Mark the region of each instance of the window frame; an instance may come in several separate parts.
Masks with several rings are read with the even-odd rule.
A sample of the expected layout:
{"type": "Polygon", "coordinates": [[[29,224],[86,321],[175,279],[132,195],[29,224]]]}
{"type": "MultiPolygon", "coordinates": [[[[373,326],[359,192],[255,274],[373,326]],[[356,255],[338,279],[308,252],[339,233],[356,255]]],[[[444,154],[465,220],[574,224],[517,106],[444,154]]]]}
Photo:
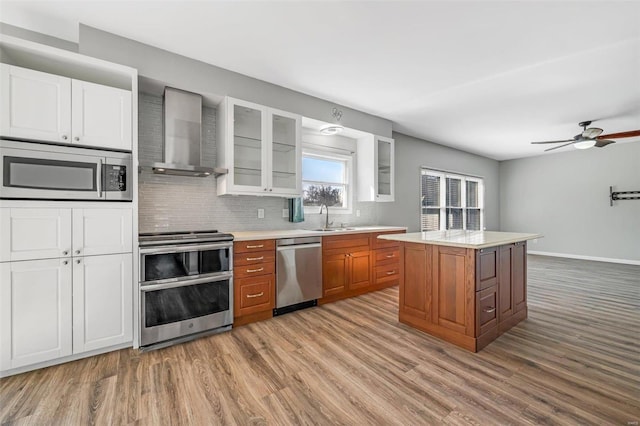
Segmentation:
{"type": "MultiPolygon", "coordinates": [[[[339,207],[331,206],[330,214],[352,214],[353,210],[354,176],[354,154],[337,153],[332,149],[324,149],[320,146],[312,148],[303,147],[302,152],[302,165],[305,156],[322,159],[345,162],[345,191],[345,197],[346,207],[339,207]]],[[[303,206],[305,215],[312,214],[321,214],[319,206],[304,206],[304,194],[302,194],[303,206]]],[[[304,192],[305,182],[310,182],[302,179],[301,184],[304,192]]],[[[304,174],[301,165],[301,176],[304,174]]],[[[312,182],[323,183],[320,181],[310,181],[312,182]]],[[[330,182],[325,183],[330,184],[330,182]]]]}
{"type": "Polygon", "coordinates": [[[461,206],[456,208],[462,209],[462,230],[467,230],[467,212],[472,209],[480,211],[480,231],[483,231],[485,222],[484,217],[485,210],[484,203],[485,195],[484,178],[475,176],[433,169],[426,167],[421,167],[419,177],[419,193],[420,205],[419,224],[421,232],[430,232],[423,228],[423,209],[440,209],[438,232],[449,230],[448,226],[447,213],[449,207],[447,204],[447,178],[453,179],[457,179],[461,181],[460,196],[461,206]],[[422,178],[425,175],[429,175],[439,177],[440,189],[439,206],[422,206],[422,199],[423,187],[422,178]],[[467,181],[477,182],[478,186],[478,207],[467,207],[467,181]]]}

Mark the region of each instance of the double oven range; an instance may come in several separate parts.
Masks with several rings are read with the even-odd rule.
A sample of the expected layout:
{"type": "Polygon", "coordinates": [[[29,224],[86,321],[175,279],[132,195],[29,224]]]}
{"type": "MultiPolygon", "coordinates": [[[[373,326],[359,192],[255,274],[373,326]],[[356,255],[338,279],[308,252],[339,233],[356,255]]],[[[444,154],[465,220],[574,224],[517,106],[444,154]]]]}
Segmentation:
{"type": "Polygon", "coordinates": [[[159,347],[186,340],[206,334],[224,331],[231,329],[233,318],[233,236],[215,231],[139,234],[140,254],[140,345],[142,349],[159,347]]]}

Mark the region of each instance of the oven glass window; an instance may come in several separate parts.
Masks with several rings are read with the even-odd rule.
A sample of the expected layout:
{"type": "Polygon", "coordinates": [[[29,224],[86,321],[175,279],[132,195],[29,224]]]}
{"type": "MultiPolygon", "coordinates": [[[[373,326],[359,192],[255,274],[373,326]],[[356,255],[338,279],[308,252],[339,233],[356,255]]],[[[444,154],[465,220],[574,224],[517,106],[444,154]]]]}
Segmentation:
{"type": "Polygon", "coordinates": [[[147,328],[209,315],[229,310],[229,280],[224,280],[204,284],[190,285],[155,291],[145,292],[145,324],[147,328]]]}
{"type": "Polygon", "coordinates": [[[88,163],[69,161],[63,161],[44,159],[26,158],[6,156],[4,160],[4,167],[5,173],[3,178],[5,187],[11,187],[41,189],[72,191],[97,191],[97,182],[96,175],[98,166],[94,163],[88,163]]]}
{"type": "Polygon", "coordinates": [[[148,254],[144,256],[144,281],[152,281],[175,278],[229,271],[229,248],[222,248],[211,250],[157,254],[148,254]]]}

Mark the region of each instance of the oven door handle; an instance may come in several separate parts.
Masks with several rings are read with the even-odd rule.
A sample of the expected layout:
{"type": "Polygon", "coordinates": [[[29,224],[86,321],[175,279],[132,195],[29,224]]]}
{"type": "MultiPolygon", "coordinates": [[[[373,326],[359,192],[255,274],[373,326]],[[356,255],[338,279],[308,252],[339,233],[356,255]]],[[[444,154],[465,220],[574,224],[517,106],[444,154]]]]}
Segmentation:
{"type": "Polygon", "coordinates": [[[173,288],[193,285],[197,285],[232,279],[233,275],[232,273],[222,275],[213,277],[203,278],[199,278],[191,280],[187,280],[160,284],[144,285],[144,284],[140,286],[140,290],[143,292],[162,290],[173,288]]]}
{"type": "Polygon", "coordinates": [[[197,251],[208,250],[212,250],[224,248],[229,248],[233,245],[229,243],[217,243],[215,244],[208,244],[186,245],[170,245],[155,247],[146,248],[142,247],[140,249],[140,254],[157,254],[176,253],[197,251]]]}

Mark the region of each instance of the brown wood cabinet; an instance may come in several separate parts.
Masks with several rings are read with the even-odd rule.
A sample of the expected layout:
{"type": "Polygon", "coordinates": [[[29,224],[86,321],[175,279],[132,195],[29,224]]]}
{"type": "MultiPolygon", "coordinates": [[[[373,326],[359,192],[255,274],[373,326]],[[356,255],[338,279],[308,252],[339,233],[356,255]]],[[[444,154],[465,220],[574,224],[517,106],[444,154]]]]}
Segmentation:
{"type": "Polygon", "coordinates": [[[399,315],[400,321],[475,352],[481,349],[492,341],[500,334],[527,317],[526,296],[526,241],[481,250],[414,243],[403,243],[400,252],[401,260],[400,298],[399,315]]]}
{"type": "Polygon", "coordinates": [[[255,240],[234,242],[234,326],[238,326],[272,317],[275,306],[276,291],[275,286],[275,240],[255,240]]]}
{"type": "MultiPolygon", "coordinates": [[[[398,284],[400,275],[400,243],[394,241],[378,240],[376,236],[384,233],[359,233],[323,237],[323,298],[319,300],[320,305],[326,303],[362,294],[398,284]]],[[[405,231],[391,231],[386,233],[401,233],[405,231]]]]}

